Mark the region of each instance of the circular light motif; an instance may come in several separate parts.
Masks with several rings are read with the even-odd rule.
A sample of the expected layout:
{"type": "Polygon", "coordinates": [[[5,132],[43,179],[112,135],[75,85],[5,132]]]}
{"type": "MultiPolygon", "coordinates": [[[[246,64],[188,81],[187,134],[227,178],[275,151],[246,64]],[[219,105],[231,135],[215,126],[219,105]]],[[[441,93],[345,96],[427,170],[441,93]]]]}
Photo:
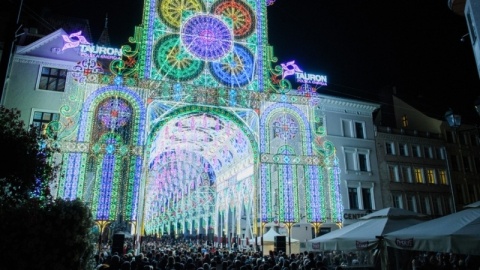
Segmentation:
{"type": "Polygon", "coordinates": [[[114,129],[125,126],[130,121],[132,114],[132,110],[128,104],[124,100],[117,98],[112,98],[103,102],[99,107],[98,114],[98,118],[104,127],[111,129],[114,129]]]}
{"type": "Polygon", "coordinates": [[[226,86],[233,87],[239,87],[247,85],[251,80],[253,76],[254,68],[254,58],[252,53],[244,46],[239,44],[234,45],[233,53],[228,57],[226,57],[222,62],[209,63],[210,71],[217,81],[218,81],[226,86]]]}
{"type": "Polygon", "coordinates": [[[287,115],[284,115],[279,117],[275,120],[273,124],[273,128],[274,138],[280,137],[281,138],[287,140],[293,139],[297,135],[299,128],[296,122],[291,116],[287,115]]]}
{"type": "Polygon", "coordinates": [[[254,29],[255,23],[255,17],[253,12],[251,8],[246,4],[242,1],[236,0],[231,0],[229,1],[218,1],[213,5],[211,9],[213,14],[229,17],[233,22],[234,29],[233,29],[235,37],[240,39],[246,37],[252,33],[254,29]]]}
{"type": "Polygon", "coordinates": [[[193,55],[206,61],[212,61],[217,60],[223,57],[231,51],[233,46],[233,36],[227,25],[222,21],[215,17],[207,15],[199,15],[191,18],[183,25],[181,33],[181,41],[185,48],[193,55]]]}
{"type": "Polygon", "coordinates": [[[180,40],[179,35],[166,35],[157,42],[154,53],[155,58],[154,60],[155,66],[160,73],[170,79],[183,81],[192,79],[198,76],[204,68],[204,62],[199,60],[192,59],[192,57],[184,50],[180,44],[180,40]]]}
{"type": "Polygon", "coordinates": [[[198,12],[202,12],[205,10],[205,6],[201,0],[160,0],[158,4],[158,10],[159,16],[164,22],[164,23],[173,28],[180,29],[183,13],[186,11],[198,12]]]}

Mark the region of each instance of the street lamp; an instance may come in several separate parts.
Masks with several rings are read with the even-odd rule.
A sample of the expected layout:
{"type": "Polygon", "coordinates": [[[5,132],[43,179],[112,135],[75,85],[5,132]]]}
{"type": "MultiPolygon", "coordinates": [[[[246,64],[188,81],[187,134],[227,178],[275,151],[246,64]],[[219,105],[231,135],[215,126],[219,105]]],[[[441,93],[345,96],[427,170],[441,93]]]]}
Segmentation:
{"type": "MultiPolygon", "coordinates": [[[[454,114],[452,109],[450,107],[449,109],[445,114],[445,119],[452,130],[453,132],[452,134],[454,138],[453,137],[453,142],[457,141],[456,140],[456,131],[461,125],[461,116],[457,114],[454,114]]],[[[452,199],[453,212],[456,212],[456,205],[455,194],[453,186],[453,183],[450,170],[449,158],[445,146],[441,149],[443,150],[446,162],[450,188],[452,199]]]]}
{"type": "MultiPolygon", "coordinates": [[[[445,114],[445,119],[450,127],[451,128],[455,131],[456,129],[460,127],[461,123],[461,116],[457,114],[454,114],[452,109],[450,108],[445,114]]],[[[476,108],[478,108],[477,106],[476,108]]]]}

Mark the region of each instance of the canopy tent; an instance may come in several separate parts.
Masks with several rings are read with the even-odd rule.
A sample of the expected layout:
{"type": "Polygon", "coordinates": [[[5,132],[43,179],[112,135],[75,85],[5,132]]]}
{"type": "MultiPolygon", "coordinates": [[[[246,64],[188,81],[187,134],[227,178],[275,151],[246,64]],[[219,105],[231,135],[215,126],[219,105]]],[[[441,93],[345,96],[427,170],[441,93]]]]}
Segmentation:
{"type": "Polygon", "coordinates": [[[480,201],[467,206],[464,210],[403,229],[392,231],[384,235],[385,242],[386,246],[392,247],[398,249],[453,253],[457,254],[480,255],[480,201]]]}
{"type": "MultiPolygon", "coordinates": [[[[262,249],[264,255],[268,255],[270,250],[274,251],[275,237],[276,236],[282,236],[282,235],[276,232],[272,226],[267,233],[260,237],[257,237],[257,243],[258,245],[262,245],[262,237],[263,239],[263,245],[262,249]]],[[[300,253],[300,241],[296,239],[291,238],[290,240],[291,244],[291,253],[300,253]]],[[[286,238],[286,252],[289,253],[289,240],[287,235],[286,238]]]]}
{"type": "Polygon", "coordinates": [[[365,216],[355,223],[348,225],[344,227],[308,241],[308,248],[311,250],[340,250],[344,251],[363,250],[371,249],[377,246],[379,240],[378,238],[386,233],[410,226],[423,222],[427,216],[410,211],[398,208],[393,208],[389,207],[375,212],[365,216]]]}

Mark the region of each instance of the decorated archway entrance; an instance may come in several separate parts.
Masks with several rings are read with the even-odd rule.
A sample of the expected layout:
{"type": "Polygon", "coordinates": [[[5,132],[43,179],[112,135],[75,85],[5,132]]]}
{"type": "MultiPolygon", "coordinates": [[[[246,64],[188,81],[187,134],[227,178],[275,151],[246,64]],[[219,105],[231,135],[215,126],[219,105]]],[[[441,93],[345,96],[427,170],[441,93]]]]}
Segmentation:
{"type": "Polygon", "coordinates": [[[255,194],[255,169],[258,165],[257,136],[259,127],[258,115],[252,110],[234,110],[215,107],[192,105],[180,105],[174,102],[154,101],[149,106],[149,132],[146,148],[147,170],[144,193],[143,230],[150,235],[171,235],[189,237],[195,234],[200,238],[212,241],[225,235],[237,238],[252,237],[255,194]]]}

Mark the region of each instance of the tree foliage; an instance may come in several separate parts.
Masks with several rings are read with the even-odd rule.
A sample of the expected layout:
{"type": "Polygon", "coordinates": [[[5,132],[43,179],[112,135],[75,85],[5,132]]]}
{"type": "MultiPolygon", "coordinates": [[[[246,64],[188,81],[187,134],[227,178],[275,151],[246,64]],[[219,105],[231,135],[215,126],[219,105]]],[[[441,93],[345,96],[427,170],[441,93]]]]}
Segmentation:
{"type": "Polygon", "coordinates": [[[55,150],[34,128],[27,129],[24,124],[19,118],[20,114],[17,109],[7,109],[0,106],[0,148],[2,152],[0,160],[0,231],[2,235],[0,239],[0,260],[9,264],[14,269],[67,269],[78,270],[89,269],[93,253],[92,236],[93,219],[90,210],[81,200],[68,201],[61,199],[52,200],[49,190],[49,185],[55,176],[55,167],[51,165],[51,158],[55,150]]]}
{"type": "Polygon", "coordinates": [[[70,269],[74,270],[87,269],[91,266],[93,250],[91,230],[93,226],[93,221],[89,209],[80,200],[68,201],[60,199],[46,205],[36,199],[32,199],[18,207],[0,208],[0,231],[4,234],[0,238],[0,257],[3,262],[13,262],[12,269],[70,269]]]}
{"type": "Polygon", "coordinates": [[[46,200],[50,196],[49,189],[49,181],[54,178],[54,167],[48,162],[54,152],[53,148],[46,144],[42,137],[36,129],[32,127],[28,129],[20,118],[20,111],[17,109],[8,109],[4,107],[0,107],[0,148],[3,152],[0,156],[0,203],[4,205],[15,205],[34,196],[42,196],[46,200]]]}

